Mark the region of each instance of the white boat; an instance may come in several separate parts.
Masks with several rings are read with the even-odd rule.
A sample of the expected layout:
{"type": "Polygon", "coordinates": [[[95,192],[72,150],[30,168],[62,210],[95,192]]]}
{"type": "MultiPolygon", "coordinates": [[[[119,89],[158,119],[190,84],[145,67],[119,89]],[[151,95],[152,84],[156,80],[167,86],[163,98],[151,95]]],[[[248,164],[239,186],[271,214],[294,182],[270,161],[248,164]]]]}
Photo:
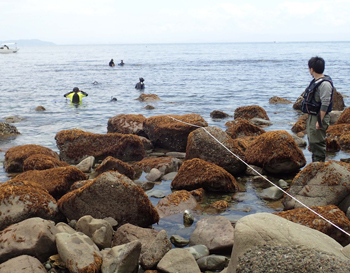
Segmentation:
{"type": "Polygon", "coordinates": [[[16,53],[19,49],[18,47],[17,49],[17,44],[15,43],[7,43],[5,44],[1,44],[0,47],[0,54],[5,54],[16,53]],[[12,46],[13,45],[15,46],[12,46]]]}

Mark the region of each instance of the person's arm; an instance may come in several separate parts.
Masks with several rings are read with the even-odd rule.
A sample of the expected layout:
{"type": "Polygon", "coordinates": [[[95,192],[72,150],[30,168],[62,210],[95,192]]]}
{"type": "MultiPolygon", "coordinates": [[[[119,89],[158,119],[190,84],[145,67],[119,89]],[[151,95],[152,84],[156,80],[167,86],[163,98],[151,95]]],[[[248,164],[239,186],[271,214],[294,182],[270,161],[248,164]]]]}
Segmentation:
{"type": "Polygon", "coordinates": [[[85,92],[81,90],[80,91],[83,95],[87,96],[89,95],[85,92]]]}
{"type": "MultiPolygon", "coordinates": [[[[333,87],[332,86],[329,82],[325,81],[320,85],[319,90],[320,88],[320,94],[321,106],[319,114],[320,116],[320,122],[322,122],[327,112],[329,105],[331,102],[332,91],[333,87]]],[[[320,129],[322,128],[322,124],[319,124],[319,122],[316,122],[316,129],[320,129]]]]}
{"type": "Polygon", "coordinates": [[[65,97],[71,93],[72,92],[67,92],[69,93],[64,94],[64,98],[65,97]]]}

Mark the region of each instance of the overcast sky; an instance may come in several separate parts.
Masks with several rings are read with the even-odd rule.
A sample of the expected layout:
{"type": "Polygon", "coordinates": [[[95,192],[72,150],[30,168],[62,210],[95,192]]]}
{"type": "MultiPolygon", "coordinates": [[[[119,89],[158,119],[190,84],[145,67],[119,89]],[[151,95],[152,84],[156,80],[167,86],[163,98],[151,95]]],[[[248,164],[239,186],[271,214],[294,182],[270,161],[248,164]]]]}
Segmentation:
{"type": "Polygon", "coordinates": [[[37,39],[62,44],[167,43],[202,43],[231,42],[314,41],[350,41],[350,0],[327,0],[323,1],[305,0],[290,1],[278,0],[174,0],[77,0],[1,0],[0,19],[0,40],[37,39]]]}

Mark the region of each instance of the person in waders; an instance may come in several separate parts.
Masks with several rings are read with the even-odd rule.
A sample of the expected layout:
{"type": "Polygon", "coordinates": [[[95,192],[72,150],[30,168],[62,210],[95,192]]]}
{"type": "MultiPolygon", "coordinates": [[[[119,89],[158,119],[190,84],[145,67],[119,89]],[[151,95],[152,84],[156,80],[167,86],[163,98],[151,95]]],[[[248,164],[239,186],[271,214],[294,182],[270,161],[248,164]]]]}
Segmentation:
{"type": "Polygon", "coordinates": [[[325,138],[327,129],[330,124],[330,117],[329,112],[332,112],[333,102],[333,98],[334,88],[332,80],[329,76],[323,74],[325,67],[325,63],[324,59],[316,56],[311,58],[308,62],[309,72],[313,79],[302,95],[304,99],[302,103],[301,109],[304,113],[308,113],[308,116],[306,126],[309,145],[308,148],[312,155],[312,162],[324,162],[326,157],[326,145],[325,138]]]}

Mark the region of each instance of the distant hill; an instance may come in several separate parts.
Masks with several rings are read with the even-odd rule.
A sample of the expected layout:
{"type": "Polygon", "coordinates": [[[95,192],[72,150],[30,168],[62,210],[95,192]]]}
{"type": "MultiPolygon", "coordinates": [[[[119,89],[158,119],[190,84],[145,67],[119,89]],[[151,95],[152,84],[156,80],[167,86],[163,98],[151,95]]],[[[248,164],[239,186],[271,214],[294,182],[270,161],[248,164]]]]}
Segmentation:
{"type": "Polygon", "coordinates": [[[38,39],[22,39],[20,40],[13,40],[1,41],[1,45],[3,43],[17,43],[17,45],[18,47],[23,46],[44,46],[55,45],[54,43],[50,42],[42,41],[38,39]]]}

